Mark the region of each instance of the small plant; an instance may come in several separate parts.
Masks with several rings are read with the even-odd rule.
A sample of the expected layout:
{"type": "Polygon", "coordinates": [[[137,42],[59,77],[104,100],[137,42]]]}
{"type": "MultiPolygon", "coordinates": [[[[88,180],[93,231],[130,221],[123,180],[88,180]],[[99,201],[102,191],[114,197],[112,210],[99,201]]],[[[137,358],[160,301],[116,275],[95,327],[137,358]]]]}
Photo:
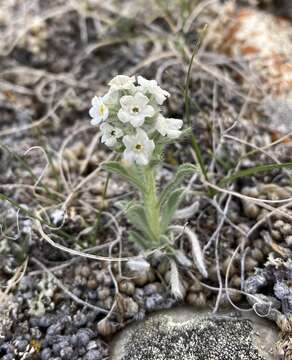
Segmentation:
{"type": "Polygon", "coordinates": [[[184,177],[197,171],[197,167],[191,164],[184,164],[179,166],[172,180],[165,186],[159,194],[156,183],[157,167],[162,163],[162,156],[165,146],[182,136],[183,120],[163,117],[161,106],[170,95],[167,91],[158,86],[156,80],[148,80],[138,75],[137,79],[119,74],[109,82],[109,92],[102,97],[93,97],[92,106],[89,112],[92,125],[100,125],[101,137],[101,142],[120,155],[118,160],[105,163],[103,167],[109,172],[118,174],[138,189],[139,193],[139,200],[133,200],[123,205],[128,220],[135,228],[129,232],[129,239],[138,243],[145,249],[151,249],[163,246],[171,251],[170,242],[168,236],[169,228],[175,213],[182,199],[184,189],[179,187],[184,177]]]}

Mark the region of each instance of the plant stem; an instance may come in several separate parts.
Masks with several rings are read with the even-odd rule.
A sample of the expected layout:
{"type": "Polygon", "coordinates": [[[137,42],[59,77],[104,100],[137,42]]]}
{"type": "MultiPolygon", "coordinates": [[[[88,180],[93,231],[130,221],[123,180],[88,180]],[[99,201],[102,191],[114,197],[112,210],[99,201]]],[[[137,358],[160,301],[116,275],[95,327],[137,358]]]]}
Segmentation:
{"type": "Polygon", "coordinates": [[[146,167],[144,171],[145,181],[147,191],[143,195],[146,217],[150,228],[155,237],[154,241],[155,241],[156,245],[159,245],[161,232],[160,225],[160,208],[159,201],[157,196],[155,176],[155,172],[153,167],[146,167]]]}

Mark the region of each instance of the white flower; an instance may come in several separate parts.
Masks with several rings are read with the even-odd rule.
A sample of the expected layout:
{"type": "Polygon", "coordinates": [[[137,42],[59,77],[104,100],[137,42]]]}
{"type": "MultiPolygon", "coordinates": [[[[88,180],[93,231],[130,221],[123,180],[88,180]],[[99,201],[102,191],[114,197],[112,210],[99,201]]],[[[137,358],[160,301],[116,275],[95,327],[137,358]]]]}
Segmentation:
{"type": "Polygon", "coordinates": [[[130,91],[135,89],[134,83],[135,81],[135,77],[133,76],[131,77],[123,75],[116,75],[109,83],[110,89],[113,91],[126,90],[130,90],[130,91]]]}
{"type": "Polygon", "coordinates": [[[153,140],[150,140],[147,135],[143,130],[139,128],[135,135],[125,135],[122,141],[126,147],[123,156],[125,160],[131,163],[135,162],[139,165],[146,165],[148,164],[155,146],[153,140]]]}
{"type": "Polygon", "coordinates": [[[119,100],[119,96],[118,92],[110,90],[102,97],[103,103],[107,106],[112,106],[117,105],[119,100]]]}
{"type": "Polygon", "coordinates": [[[150,105],[148,105],[149,99],[144,95],[140,93],[136,93],[134,96],[130,95],[123,96],[120,100],[121,107],[122,107],[119,111],[117,115],[120,120],[125,123],[130,122],[132,126],[137,127],[141,126],[143,124],[146,117],[152,117],[155,112],[154,108],[150,105]]]}
{"type": "Polygon", "coordinates": [[[156,130],[163,136],[166,136],[172,139],[178,138],[179,137],[181,133],[181,129],[183,125],[183,121],[178,119],[170,118],[165,118],[160,113],[157,117],[155,125],[156,130]]]}
{"type": "Polygon", "coordinates": [[[166,98],[170,96],[170,93],[158,86],[157,81],[155,80],[148,80],[142,77],[143,76],[138,76],[137,80],[139,85],[141,85],[137,88],[144,93],[149,93],[153,95],[157,103],[160,105],[166,100],[166,98]]]}
{"type": "Polygon", "coordinates": [[[92,106],[89,111],[89,115],[90,115],[92,119],[91,122],[92,125],[97,125],[102,121],[106,120],[108,118],[109,112],[108,108],[107,107],[104,103],[102,98],[100,97],[94,96],[91,103],[92,103],[92,106]]]}
{"type": "Polygon", "coordinates": [[[123,132],[121,129],[117,128],[114,127],[106,123],[102,123],[100,127],[101,133],[102,133],[101,142],[105,144],[106,146],[111,147],[117,144],[117,139],[123,136],[123,132]]]}

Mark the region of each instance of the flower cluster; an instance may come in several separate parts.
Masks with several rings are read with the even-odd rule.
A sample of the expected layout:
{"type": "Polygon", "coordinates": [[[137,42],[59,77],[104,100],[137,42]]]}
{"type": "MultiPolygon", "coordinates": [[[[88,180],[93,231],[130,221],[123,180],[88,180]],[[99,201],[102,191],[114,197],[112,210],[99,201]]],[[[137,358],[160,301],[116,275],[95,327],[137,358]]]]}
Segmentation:
{"type": "Polygon", "coordinates": [[[161,113],[161,106],[170,95],[167,91],[158,86],[156,80],[148,80],[139,75],[137,78],[123,75],[118,75],[109,82],[109,91],[102,97],[95,96],[92,100],[92,106],[89,111],[92,125],[100,125],[101,137],[101,142],[107,146],[118,151],[122,151],[124,160],[131,164],[135,163],[139,165],[147,165],[151,159],[156,146],[162,139],[177,139],[180,135],[183,124],[182,120],[171,118],[165,118],[161,113]]]}

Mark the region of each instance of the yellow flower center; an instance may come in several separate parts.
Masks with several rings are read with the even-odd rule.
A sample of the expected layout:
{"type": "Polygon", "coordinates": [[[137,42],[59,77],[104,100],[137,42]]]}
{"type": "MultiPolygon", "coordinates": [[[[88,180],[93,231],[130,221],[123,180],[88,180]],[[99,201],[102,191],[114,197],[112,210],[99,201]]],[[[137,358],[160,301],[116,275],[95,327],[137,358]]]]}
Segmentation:
{"type": "Polygon", "coordinates": [[[105,111],[105,107],[102,103],[102,105],[100,105],[99,110],[99,116],[103,117],[102,116],[104,115],[105,111]]]}

